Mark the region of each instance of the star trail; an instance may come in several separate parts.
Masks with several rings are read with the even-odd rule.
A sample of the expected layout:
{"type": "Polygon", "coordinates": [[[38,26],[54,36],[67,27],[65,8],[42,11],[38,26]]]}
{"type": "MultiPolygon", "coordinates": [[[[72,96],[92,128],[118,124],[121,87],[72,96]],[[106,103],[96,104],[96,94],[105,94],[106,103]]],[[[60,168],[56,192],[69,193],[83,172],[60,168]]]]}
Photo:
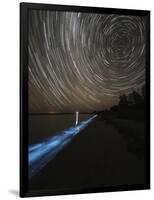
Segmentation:
{"type": "Polygon", "coordinates": [[[82,112],[86,111],[91,112],[95,110],[100,110],[108,108],[117,103],[121,94],[128,93],[135,89],[142,87],[145,83],[145,18],[137,16],[130,16],[107,14],[69,12],[51,11],[31,10],[29,18],[29,103],[29,108],[30,112],[73,112],[77,111],[82,112]]]}

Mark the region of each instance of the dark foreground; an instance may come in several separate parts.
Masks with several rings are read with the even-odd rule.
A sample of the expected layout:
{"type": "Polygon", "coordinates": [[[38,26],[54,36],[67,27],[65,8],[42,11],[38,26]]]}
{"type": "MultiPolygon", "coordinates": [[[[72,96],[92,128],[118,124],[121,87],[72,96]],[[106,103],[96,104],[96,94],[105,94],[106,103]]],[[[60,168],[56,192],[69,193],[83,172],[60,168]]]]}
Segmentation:
{"type": "Polygon", "coordinates": [[[138,184],[145,184],[145,161],[144,150],[145,146],[144,142],[145,130],[144,121],[140,120],[131,120],[119,119],[109,120],[103,119],[103,116],[99,116],[83,131],[78,135],[75,138],[72,142],[59,153],[55,159],[48,163],[48,165],[29,181],[29,190],[59,189],[87,188],[108,186],[138,184]]]}

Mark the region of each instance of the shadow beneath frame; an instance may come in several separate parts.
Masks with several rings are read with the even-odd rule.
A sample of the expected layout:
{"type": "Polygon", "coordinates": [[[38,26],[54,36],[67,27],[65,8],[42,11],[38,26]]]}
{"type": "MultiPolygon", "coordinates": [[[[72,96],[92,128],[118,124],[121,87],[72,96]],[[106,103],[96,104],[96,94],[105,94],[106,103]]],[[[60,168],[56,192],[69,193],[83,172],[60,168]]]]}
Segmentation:
{"type": "Polygon", "coordinates": [[[11,189],[9,190],[8,191],[8,192],[17,197],[19,196],[19,191],[15,189],[11,189]]]}

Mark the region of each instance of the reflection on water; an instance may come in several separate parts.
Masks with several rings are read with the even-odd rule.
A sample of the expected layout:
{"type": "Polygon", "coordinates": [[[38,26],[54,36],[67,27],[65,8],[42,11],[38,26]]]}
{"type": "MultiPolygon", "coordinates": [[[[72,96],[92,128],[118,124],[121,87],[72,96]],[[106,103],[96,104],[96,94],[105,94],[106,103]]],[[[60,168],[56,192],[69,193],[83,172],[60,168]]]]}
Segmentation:
{"type": "Polygon", "coordinates": [[[29,145],[29,155],[28,153],[29,161],[29,178],[30,178],[34,175],[50,161],[58,154],[58,152],[62,150],[64,146],[70,143],[73,137],[79,133],[84,129],[95,119],[97,115],[94,115],[92,116],[86,120],[83,121],[77,125],[74,126],[64,130],[57,134],[57,136],[53,136],[48,139],[43,140],[41,143],[38,143],[33,145],[29,145]]]}
{"type": "MultiPolygon", "coordinates": [[[[144,128],[141,124],[134,121],[124,121],[124,119],[114,119],[115,123],[107,123],[104,116],[99,115],[96,119],[85,128],[82,133],[77,136],[67,147],[62,149],[53,160],[49,161],[45,166],[29,180],[29,186],[31,190],[73,188],[77,188],[82,187],[82,188],[103,186],[120,185],[141,184],[145,184],[145,161],[144,156],[140,157],[135,155],[139,151],[128,151],[126,140],[131,142],[131,147],[135,147],[142,146],[142,143],[136,138],[141,138],[142,133],[145,135],[144,128]],[[141,136],[135,136],[136,139],[132,141],[129,136],[132,138],[132,129],[137,130],[133,133],[141,136]],[[117,128],[118,127],[122,128],[122,132],[117,128]]],[[[52,116],[33,116],[31,122],[36,122],[35,127],[35,131],[38,130],[40,135],[39,136],[41,142],[34,142],[40,145],[37,146],[31,146],[31,150],[41,149],[41,143],[45,138],[49,137],[53,138],[49,142],[46,150],[51,147],[55,150],[59,150],[58,144],[64,141],[65,145],[65,138],[67,139],[68,134],[57,137],[57,131],[51,131],[54,127],[54,130],[60,130],[63,125],[63,130],[73,126],[74,128],[75,119],[75,115],[66,115],[62,116],[58,115],[52,116]],[[47,128],[41,123],[44,119],[49,120],[45,122],[47,128]],[[49,132],[43,131],[44,127],[50,130],[49,132]],[[40,134],[45,132],[45,135],[40,134]]],[[[85,120],[91,116],[82,115],[85,120]]],[[[42,163],[37,162],[41,167],[44,163],[44,158],[42,163]]],[[[50,159],[54,154],[54,151],[52,152],[50,159]]],[[[82,121],[80,115],[78,120],[82,121]]],[[[35,140],[38,140],[37,134],[35,140]]]]}
{"type": "MultiPolygon", "coordinates": [[[[54,115],[56,114],[53,114],[49,115],[29,115],[29,144],[33,144],[38,143],[45,139],[46,138],[51,137],[56,135],[56,133],[57,133],[75,125],[76,121],[76,115],[74,114],[62,114],[54,115]]],[[[78,123],[87,119],[91,116],[93,116],[90,114],[79,114],[79,119],[78,123]]]]}

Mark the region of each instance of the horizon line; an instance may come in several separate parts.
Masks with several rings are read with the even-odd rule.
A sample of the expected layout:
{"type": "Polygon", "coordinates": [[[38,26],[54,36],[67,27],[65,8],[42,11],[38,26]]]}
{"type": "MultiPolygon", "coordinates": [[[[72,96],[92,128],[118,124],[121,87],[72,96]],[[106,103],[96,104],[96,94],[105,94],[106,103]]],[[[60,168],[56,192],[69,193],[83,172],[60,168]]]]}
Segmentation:
{"type": "MultiPolygon", "coordinates": [[[[42,113],[27,113],[30,115],[55,115],[68,114],[74,114],[77,112],[63,112],[59,113],[61,112],[53,113],[46,113],[40,112],[42,113]]],[[[79,114],[94,114],[96,112],[96,113],[101,111],[88,112],[79,112],[78,110],[79,114]]]]}

